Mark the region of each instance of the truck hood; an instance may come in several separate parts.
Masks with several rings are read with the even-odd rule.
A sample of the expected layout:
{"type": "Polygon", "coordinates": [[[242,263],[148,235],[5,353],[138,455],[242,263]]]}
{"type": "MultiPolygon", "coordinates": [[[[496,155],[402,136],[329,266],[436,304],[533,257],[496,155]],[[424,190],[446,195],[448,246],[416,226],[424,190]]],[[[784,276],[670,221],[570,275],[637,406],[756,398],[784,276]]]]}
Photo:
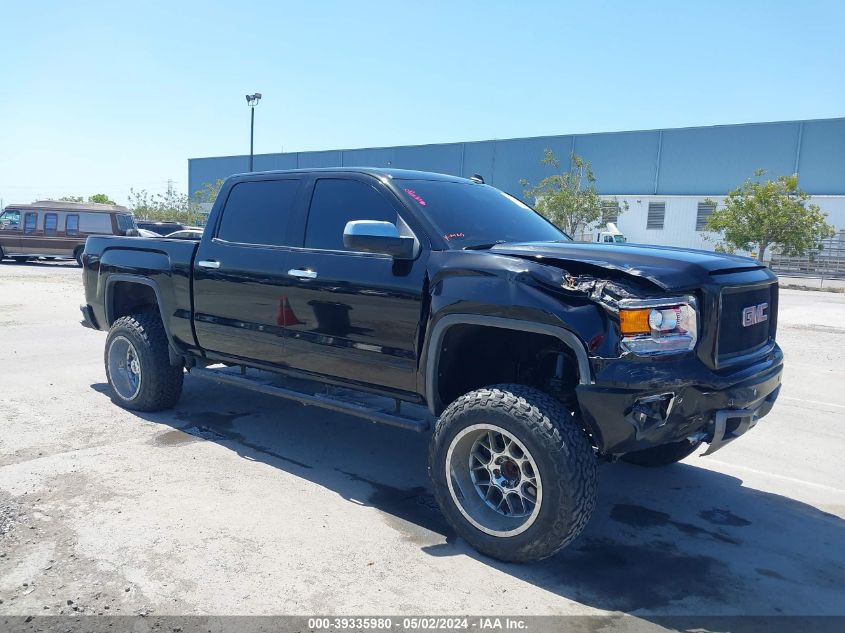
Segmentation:
{"type": "Polygon", "coordinates": [[[664,290],[682,290],[694,288],[711,282],[714,275],[759,269],[765,266],[750,258],[721,254],[707,251],[682,249],[670,247],[635,244],[605,244],[545,242],[533,242],[513,244],[501,244],[489,249],[489,253],[520,257],[563,267],[572,266],[571,274],[580,274],[579,265],[615,270],[632,276],[646,279],[664,290]]]}

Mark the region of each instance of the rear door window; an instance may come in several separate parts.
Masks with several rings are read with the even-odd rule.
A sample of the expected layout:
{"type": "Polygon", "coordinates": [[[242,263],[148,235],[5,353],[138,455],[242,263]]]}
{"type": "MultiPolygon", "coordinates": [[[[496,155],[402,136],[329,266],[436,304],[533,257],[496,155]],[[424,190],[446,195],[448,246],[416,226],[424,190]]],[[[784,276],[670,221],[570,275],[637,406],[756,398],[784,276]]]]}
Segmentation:
{"type": "Polygon", "coordinates": [[[24,217],[24,234],[31,234],[35,233],[36,229],[37,221],[37,212],[27,212],[24,217]]]}
{"type": "Polygon", "coordinates": [[[45,235],[50,236],[55,236],[57,233],[58,219],[56,213],[46,213],[44,220],[44,229],[45,235]]]}
{"type": "Polygon", "coordinates": [[[341,179],[319,179],[315,185],[307,221],[304,247],[309,248],[341,251],[346,250],[343,243],[343,233],[347,222],[354,220],[371,220],[397,222],[397,212],[391,203],[377,190],[371,185],[357,180],[341,179]]]}
{"type": "Polygon", "coordinates": [[[71,214],[66,217],[66,229],[65,231],[67,236],[79,236],[79,215],[75,214],[71,214]]]}
{"type": "Polygon", "coordinates": [[[288,221],[295,203],[300,183],[299,179],[281,179],[265,181],[246,181],[235,184],[230,192],[223,210],[217,238],[234,243],[277,246],[288,245],[287,234],[288,221]]]}

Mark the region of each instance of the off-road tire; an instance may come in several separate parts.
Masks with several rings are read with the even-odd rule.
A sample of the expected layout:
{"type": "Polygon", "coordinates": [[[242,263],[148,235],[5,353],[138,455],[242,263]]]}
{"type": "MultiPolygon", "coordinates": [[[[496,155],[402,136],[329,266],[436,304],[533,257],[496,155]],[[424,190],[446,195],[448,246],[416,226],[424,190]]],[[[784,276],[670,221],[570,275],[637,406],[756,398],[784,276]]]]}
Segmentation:
{"type": "Polygon", "coordinates": [[[651,448],[626,454],[622,456],[622,460],[628,463],[648,467],[663,467],[680,461],[695,452],[701,444],[701,442],[690,442],[686,440],[658,446],[651,448]]]}
{"type": "Polygon", "coordinates": [[[479,552],[499,560],[511,562],[526,562],[539,560],[551,556],[573,541],[585,528],[595,508],[597,495],[597,462],[594,451],[579,421],[577,414],[546,393],[524,385],[500,384],[472,391],[455,400],[441,415],[430,443],[429,458],[429,471],[436,499],[447,520],[457,533],[479,552]],[[460,432],[470,426],[483,423],[497,425],[518,439],[529,450],[539,470],[543,492],[539,511],[533,523],[524,531],[513,536],[496,536],[482,531],[469,522],[453,499],[446,478],[446,462],[449,446],[460,432]]]}
{"type": "Polygon", "coordinates": [[[168,340],[158,312],[150,310],[118,318],[111,326],[106,342],[104,357],[105,368],[111,391],[111,398],[115,403],[124,408],[141,411],[155,411],[173,407],[180,398],[184,375],[184,367],[171,365],[168,350],[168,340]],[[140,387],[137,394],[131,399],[125,399],[118,394],[109,375],[109,351],[113,340],[118,336],[122,336],[129,340],[137,351],[140,368],[140,387]]]}

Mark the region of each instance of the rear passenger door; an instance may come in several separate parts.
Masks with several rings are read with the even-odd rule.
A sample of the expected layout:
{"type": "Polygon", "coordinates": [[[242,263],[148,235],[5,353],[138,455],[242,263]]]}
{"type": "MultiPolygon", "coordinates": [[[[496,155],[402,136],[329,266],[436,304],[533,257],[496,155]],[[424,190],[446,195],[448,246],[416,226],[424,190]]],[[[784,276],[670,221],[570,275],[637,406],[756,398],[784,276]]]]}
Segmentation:
{"type": "Polygon", "coordinates": [[[287,300],[286,296],[289,222],[300,202],[302,182],[296,175],[271,179],[249,179],[238,182],[230,188],[223,207],[214,227],[208,227],[198,250],[194,266],[194,322],[198,343],[204,350],[235,359],[253,360],[275,365],[285,365],[283,327],[287,300]]]}

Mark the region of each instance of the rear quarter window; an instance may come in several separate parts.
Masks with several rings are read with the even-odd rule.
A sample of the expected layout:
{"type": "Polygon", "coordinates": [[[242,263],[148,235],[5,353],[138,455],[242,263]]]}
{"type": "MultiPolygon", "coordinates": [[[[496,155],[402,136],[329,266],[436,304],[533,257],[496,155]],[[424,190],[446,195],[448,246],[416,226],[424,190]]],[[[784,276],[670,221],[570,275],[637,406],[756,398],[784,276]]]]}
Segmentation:
{"type": "Polygon", "coordinates": [[[111,216],[107,213],[83,213],[80,214],[80,231],[84,233],[97,234],[113,234],[111,216]]]}

